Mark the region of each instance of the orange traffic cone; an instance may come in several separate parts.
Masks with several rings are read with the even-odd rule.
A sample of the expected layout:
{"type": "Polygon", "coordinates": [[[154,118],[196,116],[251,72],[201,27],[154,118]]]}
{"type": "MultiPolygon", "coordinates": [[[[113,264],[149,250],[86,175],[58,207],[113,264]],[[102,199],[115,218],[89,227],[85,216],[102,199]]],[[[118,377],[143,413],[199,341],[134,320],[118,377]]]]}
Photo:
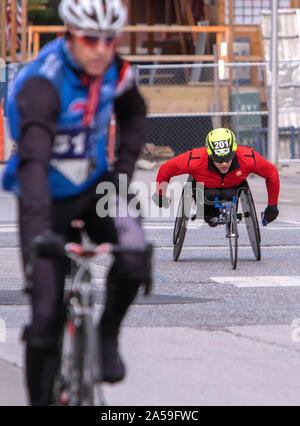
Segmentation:
{"type": "Polygon", "coordinates": [[[4,98],[1,98],[0,111],[0,161],[4,161],[5,140],[4,135],[4,98]]]}
{"type": "Polygon", "coordinates": [[[115,117],[112,117],[110,125],[109,135],[108,142],[108,158],[109,164],[113,164],[114,162],[115,153],[116,133],[116,122],[115,117]]]}

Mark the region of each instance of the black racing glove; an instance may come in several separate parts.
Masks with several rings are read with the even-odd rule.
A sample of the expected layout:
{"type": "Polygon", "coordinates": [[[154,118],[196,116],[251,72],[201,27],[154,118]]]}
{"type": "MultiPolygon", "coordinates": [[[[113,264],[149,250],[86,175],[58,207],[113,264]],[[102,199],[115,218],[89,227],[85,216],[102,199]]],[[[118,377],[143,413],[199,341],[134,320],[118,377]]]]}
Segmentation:
{"type": "Polygon", "coordinates": [[[155,192],[152,197],[152,199],[157,206],[161,208],[164,207],[164,208],[168,208],[170,204],[170,202],[167,196],[165,195],[157,194],[159,193],[155,192]]]}
{"type": "Polygon", "coordinates": [[[50,230],[48,230],[33,238],[30,245],[30,250],[34,252],[37,256],[46,257],[56,258],[60,258],[65,256],[65,245],[66,241],[62,236],[50,230]]]}
{"type": "Polygon", "coordinates": [[[271,205],[273,206],[268,205],[264,212],[264,219],[265,219],[267,223],[269,223],[275,220],[277,217],[279,213],[279,211],[276,203],[275,205],[271,205]]]}

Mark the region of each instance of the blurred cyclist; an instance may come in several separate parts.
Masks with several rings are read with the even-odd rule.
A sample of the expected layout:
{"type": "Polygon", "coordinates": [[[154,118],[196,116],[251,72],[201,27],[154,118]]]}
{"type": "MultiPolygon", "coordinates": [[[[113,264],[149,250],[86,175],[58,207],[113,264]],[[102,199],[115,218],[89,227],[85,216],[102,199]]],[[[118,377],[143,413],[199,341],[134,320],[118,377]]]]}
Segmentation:
{"type": "MultiPolygon", "coordinates": [[[[14,81],[9,98],[9,117],[12,136],[18,142],[18,152],[10,161],[4,176],[4,187],[18,193],[21,242],[24,261],[28,258],[28,250],[35,237],[60,250],[70,234],[70,222],[75,219],[84,220],[88,235],[95,243],[108,242],[117,243],[125,247],[133,246],[144,250],[146,246],[145,238],[139,220],[131,217],[99,217],[95,210],[100,197],[96,195],[97,184],[108,179],[115,183],[118,191],[119,174],[124,174],[131,180],[136,160],[144,144],[145,104],[136,87],[132,67],[116,54],[117,39],[126,21],[127,10],[120,0],[62,0],[59,7],[59,14],[68,27],[65,36],[48,44],[42,49],[37,58],[22,70],[14,81]],[[108,174],[107,149],[107,136],[113,109],[120,125],[120,145],[113,171],[108,174]]],[[[58,363],[58,341],[63,315],[63,290],[67,262],[41,258],[37,260],[33,279],[31,324],[25,328],[27,385],[28,384],[31,405],[47,405],[51,403],[51,392],[58,363]]],[[[105,306],[99,327],[102,343],[103,380],[112,383],[123,379],[126,370],[118,352],[118,335],[120,324],[140,285],[149,278],[150,273],[145,266],[145,256],[136,254],[118,255],[108,274],[105,306]]]]}
{"type": "MultiPolygon", "coordinates": [[[[210,132],[206,138],[206,147],[193,149],[175,157],[162,165],[158,171],[157,180],[157,191],[153,196],[154,202],[160,207],[169,207],[169,200],[166,195],[167,186],[172,177],[183,174],[188,174],[192,175],[195,181],[204,183],[204,192],[205,196],[209,201],[215,198],[231,200],[236,193],[239,186],[248,184],[245,181],[250,173],[254,173],[266,179],[266,183],[268,194],[268,205],[264,212],[264,217],[268,223],[276,219],[279,213],[277,205],[280,186],[279,177],[277,168],[259,154],[252,148],[237,146],[236,139],[234,133],[228,129],[224,128],[219,128],[210,132]]],[[[204,209],[204,217],[210,226],[216,226],[214,218],[217,216],[219,211],[213,206],[205,204],[204,209]]]]}

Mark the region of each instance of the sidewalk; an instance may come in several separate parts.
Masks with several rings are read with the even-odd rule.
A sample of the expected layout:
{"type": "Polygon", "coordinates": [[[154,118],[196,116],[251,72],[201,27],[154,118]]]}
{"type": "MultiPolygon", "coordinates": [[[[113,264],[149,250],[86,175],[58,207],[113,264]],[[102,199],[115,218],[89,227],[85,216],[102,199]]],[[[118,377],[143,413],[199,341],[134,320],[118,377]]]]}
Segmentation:
{"type": "Polygon", "coordinates": [[[4,361],[0,360],[0,406],[22,406],[26,405],[26,399],[23,382],[23,377],[22,370],[4,361]]]}

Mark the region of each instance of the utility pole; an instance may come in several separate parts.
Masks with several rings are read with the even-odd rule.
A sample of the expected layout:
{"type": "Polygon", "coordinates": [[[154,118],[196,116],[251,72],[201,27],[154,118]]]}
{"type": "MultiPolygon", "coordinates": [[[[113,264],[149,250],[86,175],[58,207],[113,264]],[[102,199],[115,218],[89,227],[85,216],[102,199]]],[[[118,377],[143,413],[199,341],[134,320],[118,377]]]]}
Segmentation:
{"type": "Polygon", "coordinates": [[[276,165],[278,162],[278,0],[272,0],[271,21],[271,26],[270,51],[271,49],[269,72],[269,80],[270,84],[269,91],[270,106],[269,110],[268,131],[268,160],[272,163],[276,165]]]}

